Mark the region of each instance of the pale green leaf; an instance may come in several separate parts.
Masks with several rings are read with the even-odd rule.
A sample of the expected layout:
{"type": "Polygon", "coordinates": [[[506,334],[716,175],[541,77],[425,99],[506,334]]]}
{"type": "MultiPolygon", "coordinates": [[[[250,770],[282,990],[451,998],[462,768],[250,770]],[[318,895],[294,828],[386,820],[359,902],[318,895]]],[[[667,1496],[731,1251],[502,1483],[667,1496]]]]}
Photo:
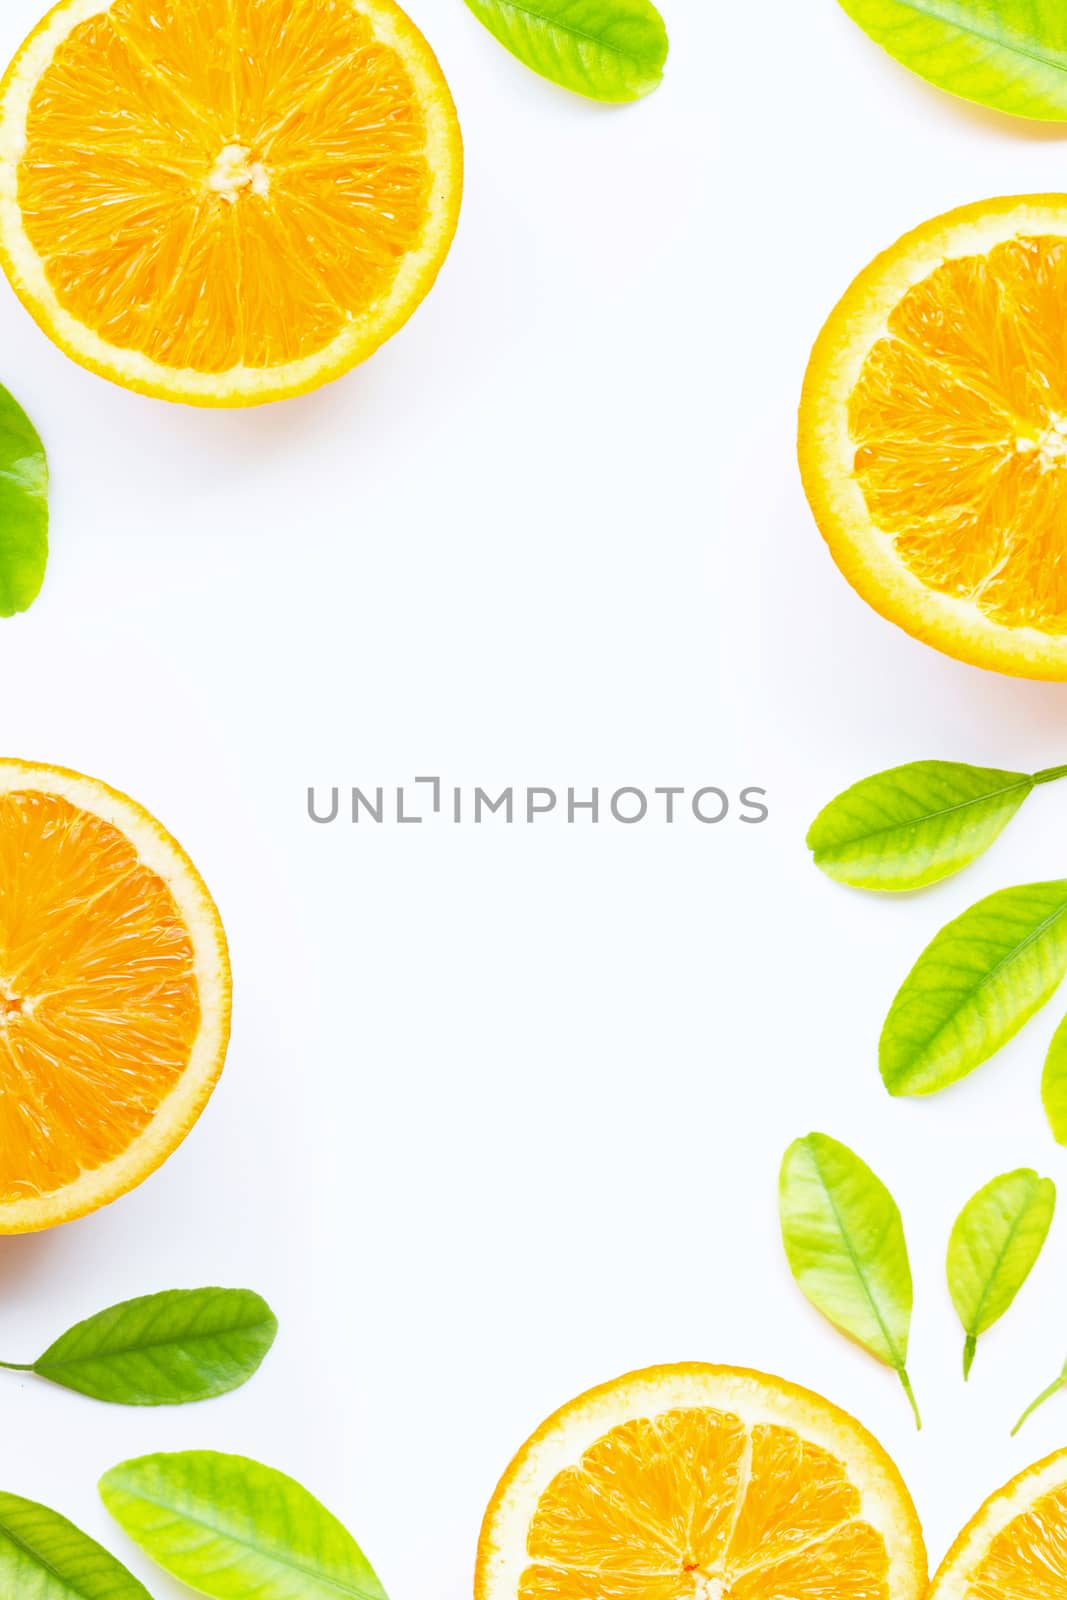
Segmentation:
{"type": "Polygon", "coordinates": [[[1038,1261],[1052,1224],[1056,1202],[1055,1184],[1027,1168],[998,1176],[976,1193],[963,1208],[952,1230],[947,1254],[947,1274],[950,1293],[965,1333],[964,1376],[969,1376],[979,1338],[1007,1312],[1038,1261]]]}
{"type": "Polygon", "coordinates": [[[48,470],[44,448],[36,429],[12,395],[0,385],[0,616],[9,617],[28,608],[41,590],[48,553],[48,470]]]}
{"type": "Polygon", "coordinates": [[[1029,1418],[1050,1399],[1067,1386],[1067,1363],[1061,1372],[1048,1387],[1044,1389],[1022,1414],[1012,1431],[1013,1438],[1018,1433],[1029,1418]]]}
{"type": "Polygon", "coordinates": [[[1054,1034],[1046,1059],[1042,1081],[1042,1099],[1047,1119],[1054,1137],[1059,1144],[1067,1146],[1067,1018],[1065,1018],[1054,1034]]]}
{"type": "Polygon", "coordinates": [[[867,34],[903,65],[942,89],[992,108],[1025,117],[1044,120],[1067,120],[1067,11],[1060,0],[840,0],[843,8],[867,34]]]}
{"type": "Polygon", "coordinates": [[[119,1561],[60,1514],[44,1506],[8,1493],[0,1493],[0,1595],[5,1600],[151,1600],[146,1589],[119,1561]]]}
{"type": "Polygon", "coordinates": [[[1025,774],[941,761],[920,761],[888,770],[857,783],[829,803],[812,824],[807,842],[817,864],[829,877],[852,886],[887,891],[915,890],[941,880],[974,861],[992,844],[1034,788],[1035,778],[1025,774]]]}
{"type": "Polygon", "coordinates": [[[128,1535],[160,1566],[193,1589],[218,1600],[375,1600],[385,1600],[384,1592],[364,1554],[343,1525],[302,1486],[280,1472],[243,1457],[206,1451],[146,1456],[116,1466],[101,1478],[100,1490],[104,1503],[128,1535]]]}
{"type": "Polygon", "coordinates": [[[1009,888],[985,898],[945,927],[926,948],[897,994],[882,1031],[879,1063],[886,1087],[895,1095],[924,1095],[938,1091],[968,1074],[1002,1047],[1053,994],[1067,971],[1067,880],[1009,888]]]}
{"type": "Polygon", "coordinates": [[[783,1160],[779,1186],[779,1208],[783,1242],[792,1274],[806,1297],[831,1323],[899,1374],[919,1425],[919,1416],[906,1367],[913,1305],[913,1283],[901,1214],[889,1190],[851,1149],[822,1133],[813,1133],[791,1145],[783,1160]]]}
{"type": "Polygon", "coordinates": [[[471,11],[506,48],[527,66],[557,84],[600,101],[621,103],[636,100],[652,92],[661,82],[670,46],[665,23],[651,0],[465,0],[471,11]]]}
{"type": "Polygon", "coordinates": [[[207,1399],[227,1392],[246,1382],[257,1370],[274,1341],[278,1324],[268,1305],[253,1291],[210,1288],[168,1291],[123,1302],[81,1322],[59,1338],[29,1369],[54,1383],[102,1401],[141,1406],[180,1404],[207,1399]]]}

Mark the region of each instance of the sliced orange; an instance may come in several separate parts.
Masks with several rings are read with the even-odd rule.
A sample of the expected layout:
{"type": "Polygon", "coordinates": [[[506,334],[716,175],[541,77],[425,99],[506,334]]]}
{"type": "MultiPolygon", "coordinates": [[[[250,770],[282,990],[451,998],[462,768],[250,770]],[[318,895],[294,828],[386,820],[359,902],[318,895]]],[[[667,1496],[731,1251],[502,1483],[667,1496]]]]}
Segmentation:
{"type": "Polygon", "coordinates": [[[484,1523],[477,1564],[475,1600],[921,1600],[927,1589],[926,1557],[919,1521],[900,1475],[881,1447],[856,1421],[821,1398],[773,1376],[727,1367],[682,1364],[635,1373],[575,1400],[544,1424],[517,1456],[496,1493],[484,1523]]]}
{"type": "Polygon", "coordinates": [[[127,1192],[157,1168],[183,1139],[209,1098],[223,1065],[229,1030],[231,986],[226,941],[217,910],[197,871],[173,838],[141,806],[99,782],[62,769],[0,760],[0,1234],[33,1231],[81,1216],[127,1192]]]}
{"type": "Polygon", "coordinates": [[[963,660],[1010,674],[1051,679],[1067,679],[1067,194],[989,200],[939,217],[907,235],[862,272],[829,319],[814,349],[800,407],[800,459],[807,494],[831,552],[850,583],[881,613],[924,641],[963,660]]]}
{"type": "Polygon", "coordinates": [[[120,384],[152,395],[202,405],[248,405],[305,392],[363,361],[405,322],[432,286],[455,233],[462,185],[462,147],[455,107],[430,45],[393,0],[62,0],[23,45],[0,86],[0,256],[17,293],[45,331],[75,360],[120,384]]]}
{"type": "Polygon", "coordinates": [[[930,1591],[930,1600],[1061,1600],[1067,1592],[1067,1451],[1062,1451],[1029,1468],[988,1499],[962,1533],[937,1574],[930,1591]]]}

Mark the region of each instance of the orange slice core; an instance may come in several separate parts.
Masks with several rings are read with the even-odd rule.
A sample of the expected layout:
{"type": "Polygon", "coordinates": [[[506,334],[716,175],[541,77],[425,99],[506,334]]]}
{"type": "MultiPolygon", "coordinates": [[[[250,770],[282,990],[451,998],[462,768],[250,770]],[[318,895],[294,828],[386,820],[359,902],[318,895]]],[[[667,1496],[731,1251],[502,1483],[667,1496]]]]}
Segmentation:
{"type": "Polygon", "coordinates": [[[424,121],[414,84],[399,54],[376,38],[368,21],[344,0],[117,0],[110,9],[75,26],[35,85],[18,173],[18,194],[24,227],[62,308],[110,344],[170,367],[217,374],[236,367],[269,368],[316,354],[385,294],[427,223],[430,180],[424,121]]]}
{"type": "Polygon", "coordinates": [[[140,862],[129,840],[109,823],[58,797],[36,792],[9,792],[0,797],[0,1203],[51,1193],[122,1153],[144,1129],[184,1070],[200,1026],[201,1012],[192,944],[167,885],[140,862]]]}
{"type": "Polygon", "coordinates": [[[850,400],[849,423],[855,452],[855,472],[872,519],[893,541],[898,556],[927,587],[972,602],[998,624],[1035,626],[1047,633],[1067,633],[1067,320],[1067,241],[1054,237],[1022,237],[999,245],[987,254],[948,260],[905,295],[889,317],[888,334],[871,349],[850,400]]]}
{"type": "Polygon", "coordinates": [[[860,1518],[860,1497],[841,1461],[780,1425],[746,1426],[736,1415],[697,1407],[624,1423],[596,1443],[577,1466],[561,1472],[542,1496],[527,1539],[530,1561],[518,1589],[523,1600],[719,1600],[889,1600],[889,1561],[883,1536],[860,1518]]]}

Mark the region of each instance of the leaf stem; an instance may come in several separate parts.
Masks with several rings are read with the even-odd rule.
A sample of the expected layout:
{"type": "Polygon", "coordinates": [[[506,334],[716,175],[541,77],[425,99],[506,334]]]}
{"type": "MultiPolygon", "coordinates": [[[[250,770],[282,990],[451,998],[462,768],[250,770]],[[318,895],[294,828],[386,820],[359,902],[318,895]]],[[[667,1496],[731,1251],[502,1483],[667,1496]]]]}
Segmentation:
{"type": "Polygon", "coordinates": [[[1031,1404],[1024,1412],[1012,1430],[1012,1437],[1016,1436],[1027,1421],[1045,1402],[1051,1398],[1063,1387],[1065,1379],[1061,1373],[1031,1404]]]}
{"type": "Polygon", "coordinates": [[[27,1372],[31,1372],[35,1371],[35,1364],[17,1363],[0,1361],[0,1369],[12,1371],[27,1372]]]}
{"type": "Polygon", "coordinates": [[[1067,764],[1040,771],[1034,775],[1032,780],[1035,785],[1039,785],[1057,781],[1067,776],[1067,764]]]}
{"type": "Polygon", "coordinates": [[[977,1337],[973,1335],[968,1335],[965,1343],[963,1365],[963,1373],[965,1382],[969,1379],[977,1348],[977,1337]]]}
{"type": "Polygon", "coordinates": [[[923,1426],[921,1416],[909,1376],[906,1367],[902,1366],[897,1369],[900,1380],[909,1401],[915,1419],[917,1430],[921,1432],[923,1426]]]}

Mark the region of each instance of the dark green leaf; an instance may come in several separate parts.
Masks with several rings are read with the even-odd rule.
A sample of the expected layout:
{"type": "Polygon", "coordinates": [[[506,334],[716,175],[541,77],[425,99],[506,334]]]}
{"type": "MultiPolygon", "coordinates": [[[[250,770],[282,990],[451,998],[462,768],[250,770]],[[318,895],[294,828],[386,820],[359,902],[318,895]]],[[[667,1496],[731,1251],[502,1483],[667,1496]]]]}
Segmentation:
{"type": "Polygon", "coordinates": [[[804,1294],[829,1321],[897,1373],[912,1405],[917,1425],[921,1425],[906,1366],[913,1304],[913,1283],[901,1215],[888,1189],[851,1149],[821,1133],[814,1133],[795,1142],[786,1153],[780,1174],[779,1207],[783,1241],[792,1274],[804,1294]]]}
{"type": "Polygon", "coordinates": [[[880,1039],[880,1067],[886,1086],[893,1095],[931,1094],[962,1078],[1000,1049],[1053,994],[1067,971],[1067,880],[1009,888],[985,898],[945,927],[921,955],[893,1002],[880,1039]]]}
{"type": "Polygon", "coordinates": [[[950,1293],[965,1332],[964,1375],[969,1376],[979,1337],[1005,1314],[1028,1278],[1045,1244],[1055,1211],[1056,1186],[1028,1168],[998,1176],[976,1193],[963,1209],[952,1230],[947,1256],[947,1273],[950,1293]]]}
{"type": "Polygon", "coordinates": [[[43,583],[48,551],[48,471],[44,447],[32,423],[12,395],[0,385],[0,616],[8,617],[26,610],[37,596],[43,583]]]}
{"type": "Polygon", "coordinates": [[[817,865],[829,876],[851,886],[888,891],[914,890],[941,880],[969,864],[989,848],[1031,792],[1036,779],[1025,774],[940,761],[923,761],[901,766],[863,780],[842,793],[823,810],[812,825],[807,840],[817,865]]]}
{"type": "Polygon", "coordinates": [[[568,89],[601,101],[622,103],[636,100],[652,92],[661,82],[670,46],[663,18],[650,0],[465,0],[471,10],[494,36],[529,68],[568,89]]]}
{"type": "Polygon", "coordinates": [[[62,1516],[44,1506],[11,1494],[0,1492],[0,1595],[5,1600],[151,1600],[146,1589],[118,1560],[62,1516]]]}
{"type": "Polygon", "coordinates": [[[145,1456],[116,1466],[101,1479],[100,1491],[106,1506],[128,1534],[159,1565],[199,1593],[224,1600],[386,1600],[375,1573],[351,1535],[308,1491],[286,1475],[246,1458],[206,1451],[145,1456]]]}
{"type": "Polygon", "coordinates": [[[1025,117],[1048,120],[1067,120],[1067,11],[1060,0],[840,0],[845,11],[877,42],[901,63],[940,88],[983,105],[1025,117]]]}
{"type": "Polygon", "coordinates": [[[32,1370],[50,1381],[99,1400],[128,1405],[148,1406],[187,1403],[220,1395],[243,1384],[255,1373],[274,1341],[278,1324],[268,1305],[252,1291],[210,1288],[168,1291],[123,1302],[81,1322],[62,1336],[32,1366],[32,1370]]]}

